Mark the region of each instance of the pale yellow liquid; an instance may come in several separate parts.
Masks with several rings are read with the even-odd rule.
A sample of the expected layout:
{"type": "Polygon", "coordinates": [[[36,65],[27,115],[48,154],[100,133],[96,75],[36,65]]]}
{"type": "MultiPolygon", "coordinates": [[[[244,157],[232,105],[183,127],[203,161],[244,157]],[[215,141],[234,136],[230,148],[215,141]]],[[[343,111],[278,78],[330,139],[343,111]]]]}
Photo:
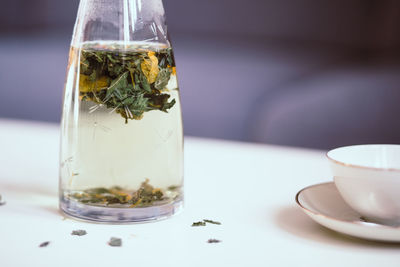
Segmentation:
{"type": "Polygon", "coordinates": [[[183,138],[181,114],[181,108],[177,86],[176,76],[172,75],[165,93],[170,94],[170,100],[175,99],[176,103],[167,113],[157,110],[146,112],[141,120],[129,120],[126,125],[124,118],[110,109],[90,101],[80,101],[79,96],[78,80],[79,49],[72,49],[67,77],[62,128],[60,179],[61,194],[67,196],[73,192],[78,192],[88,189],[102,187],[107,188],[118,186],[128,190],[137,190],[147,178],[152,186],[162,189],[166,197],[173,199],[177,198],[183,183],[183,138]],[[178,188],[172,191],[168,189],[170,187],[178,188]]]}

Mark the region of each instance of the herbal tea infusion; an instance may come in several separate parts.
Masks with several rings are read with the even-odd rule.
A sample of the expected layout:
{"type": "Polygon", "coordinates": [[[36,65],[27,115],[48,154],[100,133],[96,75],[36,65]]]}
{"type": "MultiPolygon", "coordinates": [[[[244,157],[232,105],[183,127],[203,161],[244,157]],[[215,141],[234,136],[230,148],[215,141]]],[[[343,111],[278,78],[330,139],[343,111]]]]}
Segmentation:
{"type": "Polygon", "coordinates": [[[168,91],[173,90],[177,90],[176,86],[175,65],[171,48],[138,46],[123,47],[120,45],[105,45],[96,44],[92,45],[85,45],[81,51],[80,62],[79,93],[82,101],[90,101],[96,103],[92,108],[92,111],[103,105],[120,114],[128,124],[128,119],[133,119],[140,120],[145,112],[153,110],[158,110],[166,112],[173,107],[176,102],[175,98],[169,101],[170,95],[168,91]],[[172,86],[167,87],[171,80],[172,86]]]}
{"type": "Polygon", "coordinates": [[[71,48],[64,104],[61,161],[60,173],[61,177],[61,206],[64,211],[78,217],[102,221],[137,221],[155,218],[163,214],[163,208],[182,202],[181,188],[183,181],[183,139],[179,93],[177,85],[174,57],[171,48],[162,44],[152,43],[87,42],[80,47],[71,48]],[[124,215],[115,219],[116,214],[124,208],[124,215]],[[153,214],[143,213],[145,208],[152,208],[153,214]]]}

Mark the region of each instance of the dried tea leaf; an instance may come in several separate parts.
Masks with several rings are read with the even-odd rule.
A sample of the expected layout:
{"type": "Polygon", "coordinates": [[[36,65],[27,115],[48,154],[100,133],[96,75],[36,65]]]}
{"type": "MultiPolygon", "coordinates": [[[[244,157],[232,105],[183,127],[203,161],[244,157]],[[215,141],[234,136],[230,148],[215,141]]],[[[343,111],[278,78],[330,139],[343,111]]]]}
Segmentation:
{"type": "Polygon", "coordinates": [[[215,239],[210,239],[206,242],[209,243],[219,243],[223,241],[216,239],[215,239]]]}
{"type": "Polygon", "coordinates": [[[202,220],[206,223],[214,224],[219,225],[221,225],[221,223],[217,221],[210,220],[206,219],[202,220]]]}
{"type": "Polygon", "coordinates": [[[143,90],[147,92],[147,93],[151,93],[152,91],[150,84],[148,81],[148,80],[145,76],[141,76],[141,83],[143,90]]]}
{"type": "Polygon", "coordinates": [[[85,193],[92,194],[101,194],[110,193],[110,190],[106,188],[102,187],[97,187],[99,188],[94,188],[86,190],[85,189],[85,193]]]}
{"type": "Polygon", "coordinates": [[[141,68],[143,73],[147,79],[148,83],[152,84],[153,83],[156,81],[156,78],[159,72],[158,63],[158,58],[156,57],[154,52],[148,52],[148,59],[145,58],[141,64],[141,68]]]}
{"type": "Polygon", "coordinates": [[[0,194],[0,206],[2,206],[6,204],[6,202],[4,201],[2,201],[2,197],[0,194]]]}
{"type": "Polygon", "coordinates": [[[107,243],[111,246],[115,247],[118,246],[116,247],[122,246],[122,239],[113,237],[111,237],[110,241],[107,243]]]}
{"type": "Polygon", "coordinates": [[[73,230],[71,234],[71,235],[82,236],[87,234],[88,233],[84,230],[73,230]]]}
{"type": "Polygon", "coordinates": [[[154,203],[167,202],[171,200],[172,196],[166,197],[164,191],[159,188],[155,188],[149,183],[149,179],[146,179],[140,186],[137,190],[128,190],[118,186],[115,186],[108,189],[103,187],[97,188],[93,188],[85,190],[81,192],[77,192],[70,194],[71,198],[82,203],[89,204],[93,204],[97,206],[105,206],[118,204],[123,206],[132,208],[139,207],[145,207],[152,206],[154,203]]]}
{"type": "Polygon", "coordinates": [[[175,190],[179,189],[179,186],[173,185],[174,186],[169,186],[167,189],[171,191],[175,191],[175,190]]]}
{"type": "Polygon", "coordinates": [[[50,243],[50,241],[47,241],[42,243],[38,246],[41,247],[47,247],[50,243]]]}
{"type": "Polygon", "coordinates": [[[206,226],[206,223],[204,221],[201,221],[197,222],[193,222],[191,226],[193,227],[202,226],[206,226]]]}
{"type": "Polygon", "coordinates": [[[120,89],[121,90],[125,90],[126,89],[128,85],[128,81],[127,80],[129,72],[125,72],[118,77],[112,81],[110,86],[107,90],[106,99],[105,98],[106,101],[110,99],[113,95],[118,97],[118,99],[121,99],[122,98],[120,89]]]}
{"type": "Polygon", "coordinates": [[[159,90],[164,90],[166,86],[167,86],[170,79],[170,78],[172,71],[170,68],[165,68],[160,71],[155,82],[155,88],[159,90]]]}

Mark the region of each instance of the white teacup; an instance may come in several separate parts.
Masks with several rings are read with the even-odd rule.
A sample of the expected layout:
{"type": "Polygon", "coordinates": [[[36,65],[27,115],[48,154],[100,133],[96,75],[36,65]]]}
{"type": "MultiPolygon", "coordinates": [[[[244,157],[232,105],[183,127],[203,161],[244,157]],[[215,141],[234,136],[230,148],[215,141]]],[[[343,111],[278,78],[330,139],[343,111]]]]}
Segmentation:
{"type": "Polygon", "coordinates": [[[347,204],[362,215],[369,221],[394,226],[400,226],[400,145],[356,145],[333,149],[327,153],[333,173],[336,187],[347,204]]]}

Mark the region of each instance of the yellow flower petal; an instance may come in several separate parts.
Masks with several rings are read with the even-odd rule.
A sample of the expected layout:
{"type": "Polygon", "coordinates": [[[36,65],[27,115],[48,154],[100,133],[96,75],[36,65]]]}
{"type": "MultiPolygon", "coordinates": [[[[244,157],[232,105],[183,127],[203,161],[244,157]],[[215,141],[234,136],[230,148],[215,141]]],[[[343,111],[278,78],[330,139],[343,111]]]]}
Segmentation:
{"type": "Polygon", "coordinates": [[[148,52],[148,55],[149,59],[144,59],[142,63],[141,64],[141,68],[143,73],[146,77],[149,84],[150,84],[154,83],[159,72],[158,63],[158,59],[154,54],[156,53],[152,52],[148,52]]]}
{"type": "Polygon", "coordinates": [[[81,74],[80,76],[79,83],[79,91],[84,93],[96,91],[100,91],[100,90],[105,88],[108,87],[109,80],[108,79],[106,76],[103,76],[98,79],[95,81],[94,82],[90,80],[89,76],[81,74]]]}

